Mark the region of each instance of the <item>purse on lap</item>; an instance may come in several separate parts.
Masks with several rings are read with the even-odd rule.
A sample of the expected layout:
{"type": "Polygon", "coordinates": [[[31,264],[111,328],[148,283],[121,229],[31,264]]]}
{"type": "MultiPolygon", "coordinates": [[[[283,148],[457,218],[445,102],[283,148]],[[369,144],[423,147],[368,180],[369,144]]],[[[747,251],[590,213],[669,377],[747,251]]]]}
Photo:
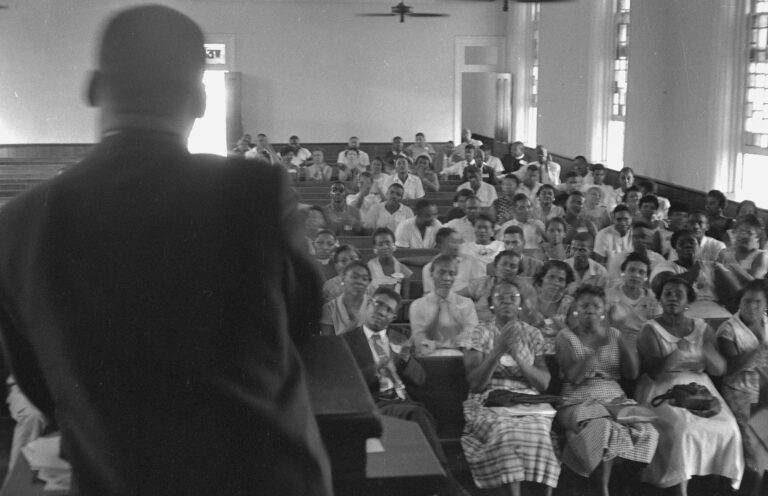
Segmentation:
{"type": "Polygon", "coordinates": [[[490,407],[504,407],[525,404],[529,404],[548,403],[557,404],[562,401],[562,397],[554,395],[518,393],[502,389],[493,389],[488,394],[483,406],[490,407]]]}
{"type": "Polygon", "coordinates": [[[669,400],[670,405],[687,409],[692,413],[699,416],[707,418],[717,415],[721,409],[720,399],[712,395],[712,394],[706,386],[693,382],[692,383],[675,385],[665,393],[652,399],[651,404],[653,407],[660,405],[664,400],[669,400]]]}

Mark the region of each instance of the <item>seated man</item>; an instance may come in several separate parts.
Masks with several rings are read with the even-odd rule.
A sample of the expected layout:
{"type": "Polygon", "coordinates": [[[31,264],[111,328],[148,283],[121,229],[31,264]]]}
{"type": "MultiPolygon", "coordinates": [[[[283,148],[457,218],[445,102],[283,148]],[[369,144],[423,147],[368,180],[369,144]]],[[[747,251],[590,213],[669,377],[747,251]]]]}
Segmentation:
{"type": "Polygon", "coordinates": [[[525,171],[521,174],[517,174],[521,181],[516,192],[524,194],[529,198],[531,202],[535,202],[538,191],[543,184],[539,181],[539,169],[537,163],[527,165],[524,169],[517,172],[525,171]]]}
{"type": "Polygon", "coordinates": [[[394,164],[397,159],[403,157],[409,158],[405,151],[401,136],[395,136],[392,141],[392,148],[382,157],[385,163],[394,164]]]}
{"type": "Polygon", "coordinates": [[[329,280],[337,275],[332,259],[337,243],[336,235],[331,231],[326,229],[320,229],[317,233],[312,243],[315,254],[315,261],[320,272],[322,273],[324,280],[329,280]]]}
{"type": "MultiPolygon", "coordinates": [[[[436,248],[440,250],[441,255],[446,255],[457,259],[457,272],[454,278],[453,283],[452,290],[456,292],[460,291],[468,285],[473,280],[482,277],[486,275],[486,267],[480,260],[472,256],[462,253],[461,249],[463,241],[453,229],[447,227],[443,227],[437,231],[435,238],[436,242],[436,248]]],[[[423,290],[425,294],[435,289],[433,278],[431,276],[433,262],[430,262],[422,268],[422,276],[423,290]]]]}
{"type": "MultiPolygon", "coordinates": [[[[495,186],[497,183],[496,172],[486,161],[486,155],[482,148],[475,148],[474,153],[475,161],[474,165],[480,169],[482,181],[495,186]]],[[[466,174],[467,168],[465,168],[462,174],[462,181],[468,181],[468,178],[466,174]]]]}
{"type": "Polygon", "coordinates": [[[396,246],[403,248],[435,248],[435,235],[442,225],[437,219],[437,207],[435,203],[429,200],[422,199],[417,201],[414,207],[415,216],[400,222],[395,232],[396,246]]]}
{"type": "Polygon", "coordinates": [[[465,200],[465,209],[466,215],[460,218],[454,219],[448,222],[444,223],[444,227],[449,227],[455,230],[465,243],[471,242],[475,242],[474,222],[481,210],[481,201],[475,196],[471,196],[465,200]]]}
{"type": "MultiPolygon", "coordinates": [[[[646,221],[642,220],[635,220],[632,224],[631,232],[632,246],[632,251],[643,255],[649,260],[651,272],[666,261],[662,255],[652,250],[655,237],[655,232],[651,225],[646,221]]],[[[621,267],[626,259],[630,252],[619,252],[610,258],[606,267],[608,271],[608,286],[616,285],[622,282],[622,272],[621,267]]]]}
{"type": "Polygon", "coordinates": [[[430,160],[434,159],[436,153],[433,147],[430,143],[426,142],[424,133],[418,132],[415,136],[415,142],[407,147],[405,151],[410,157],[414,159],[420,155],[427,154],[430,158],[430,160]]]}
{"type": "Polygon", "coordinates": [[[472,138],[472,131],[468,128],[463,128],[461,137],[462,139],[461,143],[455,147],[453,154],[452,160],[456,162],[464,159],[465,155],[465,150],[467,146],[479,147],[483,145],[482,141],[478,140],[472,138]]]}
{"type": "Polygon", "coordinates": [[[471,333],[478,324],[478,319],[473,300],[459,295],[452,289],[458,273],[458,260],[450,254],[440,254],[429,265],[429,278],[434,289],[412,303],[409,309],[409,318],[411,326],[411,340],[414,345],[414,352],[417,356],[454,355],[468,347],[471,333]]]}
{"type": "Polygon", "coordinates": [[[329,220],[329,224],[328,228],[337,235],[358,235],[362,234],[362,230],[361,215],[357,208],[347,204],[346,197],[346,186],[341,182],[334,182],[330,188],[330,192],[331,202],[323,208],[326,215],[329,220]]]}
{"type": "Polygon", "coordinates": [[[413,274],[412,270],[394,257],[396,249],[394,233],[386,227],[376,228],[372,235],[373,250],[374,256],[367,263],[371,273],[371,282],[369,286],[369,291],[373,291],[382,285],[391,287],[401,295],[408,284],[409,280],[413,274]]]}
{"type": "Polygon", "coordinates": [[[480,165],[476,162],[475,153],[475,147],[471,145],[464,147],[465,152],[463,159],[452,164],[442,169],[440,173],[440,177],[455,176],[464,177],[463,175],[466,168],[470,166],[476,166],[480,165]]]}
{"type": "Polygon", "coordinates": [[[547,148],[542,145],[538,145],[536,148],[536,152],[538,161],[521,168],[516,174],[522,179],[531,165],[536,165],[540,173],[540,182],[543,184],[549,184],[556,186],[560,184],[560,178],[561,166],[552,160],[547,148]]]}
{"type": "Polygon", "coordinates": [[[546,239],[544,222],[532,217],[532,204],[530,199],[523,193],[517,193],[514,198],[514,218],[506,222],[498,229],[497,233],[504,233],[507,228],[511,226],[519,226],[525,234],[525,249],[530,250],[538,250],[541,242],[546,239]]]}
{"type": "Polygon", "coordinates": [[[401,301],[400,296],[389,288],[379,287],[368,301],[367,317],[363,326],[355,328],[343,334],[375,402],[382,415],[416,422],[424,435],[447,474],[447,478],[438,491],[440,496],[468,496],[468,494],[453,477],[449,471],[447,459],[437,434],[434,417],[419,403],[413,402],[410,398],[409,388],[422,385],[426,376],[424,369],[411,355],[411,347],[406,337],[388,327],[394,319],[401,301]]]}
{"type": "MultiPolygon", "coordinates": [[[[721,251],[726,248],[726,244],[704,233],[710,232],[709,217],[702,211],[693,211],[688,218],[688,228],[692,231],[698,242],[700,251],[699,256],[701,260],[708,261],[716,261],[721,251]]],[[[673,249],[668,259],[672,261],[677,260],[677,254],[673,249]]]]}
{"type": "Polygon", "coordinates": [[[501,160],[504,168],[504,173],[509,174],[517,171],[528,164],[525,152],[525,146],[523,142],[519,141],[515,141],[509,145],[509,153],[504,156],[501,160]]]}
{"type": "Polygon", "coordinates": [[[337,163],[346,164],[346,151],[352,149],[356,150],[358,153],[358,160],[361,166],[366,166],[370,165],[370,161],[369,156],[366,152],[360,149],[358,136],[353,136],[349,138],[347,147],[339,152],[337,159],[337,163]]]}
{"type": "Polygon", "coordinates": [[[505,249],[511,251],[520,256],[519,271],[518,276],[523,278],[530,283],[543,264],[541,260],[524,254],[525,240],[524,230],[519,226],[512,225],[503,230],[502,239],[505,249]]]}
{"type": "Polygon", "coordinates": [[[364,228],[372,228],[369,221],[374,205],[381,203],[381,195],[372,192],[373,186],[373,179],[370,172],[364,171],[358,177],[357,183],[358,189],[358,193],[352,194],[346,197],[347,204],[354,207],[359,210],[364,228]]]}
{"type": "Polygon", "coordinates": [[[720,190],[710,190],[705,197],[704,210],[708,217],[709,225],[706,235],[719,241],[726,241],[727,231],[733,227],[734,223],[734,219],[723,215],[723,212],[726,205],[726,197],[720,190]]]}
{"type": "Polygon", "coordinates": [[[9,412],[16,424],[14,428],[13,437],[9,455],[8,474],[12,471],[15,464],[21,454],[21,448],[38,438],[42,435],[48,423],[46,418],[29,400],[20,389],[16,383],[15,379],[12,375],[7,378],[7,383],[9,391],[7,401],[9,412]]]}
{"type": "Polygon", "coordinates": [[[228,154],[230,156],[238,156],[242,157],[246,152],[250,150],[252,146],[251,141],[251,134],[245,134],[237,141],[236,146],[231,149],[228,154]]]}
{"type": "Polygon", "coordinates": [[[498,197],[496,190],[493,186],[481,180],[481,174],[480,169],[474,166],[469,166],[464,172],[467,182],[460,185],[456,190],[459,191],[466,188],[471,189],[481,202],[481,206],[486,208],[491,207],[493,203],[498,197]]]}
{"type": "Polygon", "coordinates": [[[607,265],[610,259],[617,254],[623,252],[631,252],[633,248],[630,227],[632,223],[632,216],[627,205],[621,204],[614,208],[613,213],[613,225],[600,230],[595,238],[595,242],[593,258],[602,264],[607,265]]]}
{"type": "Polygon", "coordinates": [[[363,224],[365,228],[370,229],[388,228],[393,232],[395,232],[400,223],[415,216],[411,208],[401,203],[404,193],[403,185],[396,183],[392,183],[388,188],[385,202],[378,202],[373,205],[367,215],[363,217],[363,224]]]}
{"type": "Polygon", "coordinates": [[[423,198],[426,194],[421,179],[417,176],[409,172],[410,164],[410,158],[403,156],[395,159],[395,172],[391,175],[387,184],[387,188],[392,184],[401,184],[404,189],[404,199],[409,200],[423,198]]]}
{"type": "Polygon", "coordinates": [[[458,191],[454,196],[451,209],[440,220],[445,223],[454,219],[463,218],[466,214],[466,203],[469,198],[475,196],[473,190],[466,188],[458,191]]]}
{"type": "Polygon", "coordinates": [[[257,135],[256,141],[256,145],[249,150],[244,155],[246,159],[261,159],[273,164],[280,164],[280,155],[276,152],[265,134],[261,133],[257,135]]]}
{"type": "Polygon", "coordinates": [[[306,148],[302,147],[298,136],[292,135],[289,139],[289,147],[292,151],[294,156],[292,160],[293,164],[299,167],[312,158],[312,153],[306,148]]]}
{"type": "Polygon", "coordinates": [[[563,218],[567,225],[567,231],[563,242],[566,246],[570,244],[576,234],[580,232],[589,232],[594,238],[597,234],[597,230],[593,222],[585,218],[581,215],[585,201],[584,195],[579,191],[575,191],[570,194],[565,206],[565,214],[563,218]]]}
{"type": "Polygon", "coordinates": [[[306,180],[318,182],[326,181],[330,181],[333,171],[331,167],[325,161],[323,148],[314,148],[312,151],[312,157],[311,162],[303,168],[303,175],[306,180]]]}
{"type": "Polygon", "coordinates": [[[616,191],[614,187],[605,183],[606,170],[603,164],[598,163],[591,166],[592,184],[583,186],[584,189],[588,189],[592,185],[600,187],[603,191],[602,200],[605,207],[610,211],[616,206],[616,191]]]}
{"type": "Polygon", "coordinates": [[[594,238],[587,232],[577,233],[571,244],[571,253],[574,255],[564,261],[573,269],[574,277],[574,281],[568,288],[568,292],[572,294],[582,285],[586,284],[600,287],[605,289],[608,281],[608,272],[606,268],[591,258],[594,242],[594,238]]]}

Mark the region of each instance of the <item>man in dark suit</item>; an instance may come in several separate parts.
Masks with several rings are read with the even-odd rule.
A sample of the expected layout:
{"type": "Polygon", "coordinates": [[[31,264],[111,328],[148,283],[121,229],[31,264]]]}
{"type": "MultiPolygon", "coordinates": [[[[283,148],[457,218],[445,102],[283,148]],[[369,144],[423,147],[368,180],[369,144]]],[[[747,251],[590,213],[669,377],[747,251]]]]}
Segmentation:
{"type": "Polygon", "coordinates": [[[149,5],[125,10],[110,20],[103,34],[97,69],[91,76],[87,100],[100,109],[101,141],[81,163],[7,204],[0,215],[0,323],[3,347],[21,389],[46,416],[54,418],[62,434],[62,452],[73,467],[73,495],[250,495],[255,494],[330,495],[328,462],[315,423],[296,346],[320,313],[319,277],[302,251],[295,206],[282,169],[250,161],[188,154],[186,140],[195,118],[202,115],[205,107],[203,34],[195,22],[173,9],[149,5]]]}
{"type": "Polygon", "coordinates": [[[396,315],[401,299],[398,293],[388,287],[379,287],[368,302],[367,317],[364,325],[342,334],[346,340],[380,411],[384,415],[417,422],[448,476],[438,493],[442,495],[469,495],[450,474],[446,457],[435,429],[435,419],[424,406],[410,399],[409,389],[423,384],[426,378],[425,369],[411,356],[409,340],[400,333],[388,328],[396,315]]]}

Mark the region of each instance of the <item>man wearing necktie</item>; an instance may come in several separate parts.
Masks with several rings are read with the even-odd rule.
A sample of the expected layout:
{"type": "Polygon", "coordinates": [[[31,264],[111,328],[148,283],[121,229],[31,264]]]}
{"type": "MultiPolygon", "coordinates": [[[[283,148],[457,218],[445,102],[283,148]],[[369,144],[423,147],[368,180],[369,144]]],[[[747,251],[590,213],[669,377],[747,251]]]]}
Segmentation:
{"type": "Polygon", "coordinates": [[[446,457],[436,432],[434,419],[424,406],[411,400],[408,392],[409,388],[422,385],[426,378],[425,370],[411,355],[410,344],[404,335],[388,327],[395,318],[401,299],[399,294],[387,287],[379,287],[368,302],[368,316],[363,326],[351,330],[343,334],[358,365],[380,412],[384,415],[415,422],[419,425],[425,437],[448,476],[445,483],[437,493],[441,495],[464,495],[468,494],[450,474],[446,457]]]}

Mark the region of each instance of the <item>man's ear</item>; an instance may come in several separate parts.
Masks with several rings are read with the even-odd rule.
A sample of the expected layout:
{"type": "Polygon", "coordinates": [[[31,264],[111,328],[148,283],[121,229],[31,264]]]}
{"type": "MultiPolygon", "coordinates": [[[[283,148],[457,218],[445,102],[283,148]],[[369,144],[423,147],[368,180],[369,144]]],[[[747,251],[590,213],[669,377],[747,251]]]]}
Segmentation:
{"type": "Polygon", "coordinates": [[[99,94],[101,90],[102,79],[100,71],[91,71],[88,76],[86,92],[86,101],[89,106],[96,107],[100,105],[99,98],[99,94]]]}

